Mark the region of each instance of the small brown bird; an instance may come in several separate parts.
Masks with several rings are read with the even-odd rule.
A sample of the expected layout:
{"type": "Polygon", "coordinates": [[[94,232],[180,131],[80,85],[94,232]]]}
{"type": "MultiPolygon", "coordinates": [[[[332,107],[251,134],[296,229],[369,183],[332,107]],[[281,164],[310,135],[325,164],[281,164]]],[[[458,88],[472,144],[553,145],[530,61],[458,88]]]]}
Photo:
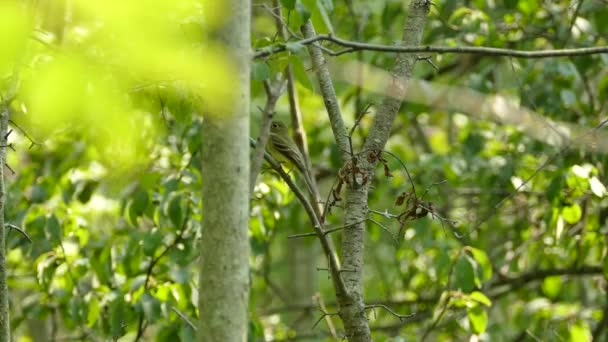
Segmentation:
{"type": "Polygon", "coordinates": [[[276,160],[289,166],[287,167],[294,166],[302,176],[311,194],[314,194],[312,184],[312,179],[304,158],[295,142],[290,137],[288,129],[284,122],[278,121],[272,121],[270,131],[269,148],[270,152],[276,160]]]}

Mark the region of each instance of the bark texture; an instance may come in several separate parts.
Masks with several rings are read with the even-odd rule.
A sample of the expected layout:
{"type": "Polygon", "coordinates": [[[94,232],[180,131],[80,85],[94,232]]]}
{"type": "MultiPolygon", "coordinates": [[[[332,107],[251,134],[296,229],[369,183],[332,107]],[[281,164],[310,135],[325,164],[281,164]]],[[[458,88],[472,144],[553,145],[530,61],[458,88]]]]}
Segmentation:
{"type": "MultiPolygon", "coordinates": [[[[348,155],[349,149],[348,137],[338,100],[335,91],[330,73],[327,67],[326,62],[321,49],[315,44],[308,45],[308,50],[311,57],[312,64],[318,79],[325,106],[327,110],[334,136],[337,142],[342,163],[346,163],[351,157],[348,155]]],[[[317,35],[310,20],[302,26],[301,30],[305,38],[310,38],[317,35]]]]}
{"type": "MultiPolygon", "coordinates": [[[[345,286],[345,292],[337,291],[337,299],[339,306],[339,314],[343,322],[346,335],[349,341],[371,341],[371,334],[367,318],[363,295],[363,277],[365,230],[365,220],[368,214],[368,201],[369,187],[373,179],[375,161],[367,159],[367,153],[383,149],[389,137],[391,127],[400,108],[407,83],[411,77],[417,57],[415,54],[399,54],[392,72],[393,84],[389,84],[386,94],[392,94],[384,98],[378,109],[363,148],[364,153],[357,157],[357,164],[367,175],[367,181],[356,184],[346,190],[345,203],[345,228],[342,237],[342,260],[341,277],[345,286]],[[397,90],[391,88],[398,86],[397,90]],[[393,97],[395,93],[399,96],[393,97]]],[[[313,44],[308,46],[313,66],[319,80],[322,93],[343,163],[349,162],[353,157],[349,154],[349,147],[345,128],[329,72],[326,66],[322,51],[313,44]]],[[[411,0],[408,16],[403,33],[402,46],[416,46],[420,45],[431,3],[429,0],[411,0]]],[[[305,38],[315,37],[314,27],[309,22],[302,27],[305,38]]]]}
{"type": "Polygon", "coordinates": [[[226,21],[219,34],[220,39],[224,42],[239,82],[233,90],[233,106],[228,113],[212,113],[205,116],[202,130],[203,140],[202,152],[203,206],[199,294],[199,307],[200,325],[198,331],[198,341],[246,341],[248,324],[249,278],[249,254],[250,249],[248,235],[249,201],[249,133],[250,61],[250,2],[245,0],[228,0],[226,4],[227,12],[226,21]]]}
{"type": "Polygon", "coordinates": [[[0,112],[0,342],[10,341],[10,322],[7,278],[6,257],[6,230],[4,218],[5,198],[6,200],[4,177],[4,167],[6,159],[7,134],[9,114],[9,101],[2,101],[0,112]]]}
{"type": "MultiPolygon", "coordinates": [[[[341,317],[344,322],[346,333],[350,341],[371,341],[371,335],[366,315],[365,305],[363,301],[363,268],[364,262],[365,220],[368,214],[368,197],[369,187],[374,174],[375,163],[368,161],[367,152],[377,150],[383,150],[388,138],[395,118],[402,104],[402,94],[406,91],[407,80],[411,78],[417,58],[416,54],[399,54],[392,70],[392,75],[395,81],[387,87],[393,88],[397,85],[403,85],[398,91],[401,96],[397,97],[386,96],[378,108],[368,135],[364,144],[363,153],[358,159],[359,165],[366,171],[369,180],[361,186],[347,189],[345,208],[346,215],[345,224],[360,222],[344,230],[342,244],[342,262],[344,270],[353,270],[342,274],[351,300],[348,306],[341,308],[341,317]]],[[[431,3],[427,0],[411,0],[408,16],[403,33],[402,46],[416,46],[421,44],[424,29],[431,3]]],[[[394,93],[393,89],[388,94],[394,93]]]]}

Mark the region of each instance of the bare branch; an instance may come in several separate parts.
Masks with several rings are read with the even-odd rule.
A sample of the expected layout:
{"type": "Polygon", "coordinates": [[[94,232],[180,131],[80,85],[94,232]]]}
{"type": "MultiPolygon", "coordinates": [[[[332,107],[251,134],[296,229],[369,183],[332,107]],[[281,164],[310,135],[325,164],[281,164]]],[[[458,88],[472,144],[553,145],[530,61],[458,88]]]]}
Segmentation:
{"type": "MultiPolygon", "coordinates": [[[[486,47],[471,47],[465,46],[455,47],[426,45],[428,46],[404,46],[373,44],[358,42],[340,38],[334,35],[328,34],[320,34],[311,36],[305,35],[307,37],[293,44],[310,45],[324,40],[345,48],[345,49],[335,52],[328,52],[329,55],[336,56],[357,51],[369,51],[399,53],[432,53],[445,54],[449,53],[460,54],[472,54],[490,56],[499,56],[532,59],[558,57],[582,56],[586,55],[603,54],[608,53],[608,46],[581,48],[531,51],[486,47]]],[[[255,58],[260,58],[267,57],[274,54],[286,51],[288,47],[284,44],[273,46],[261,49],[252,56],[255,58]]]]}
{"type": "Polygon", "coordinates": [[[405,315],[399,314],[394,311],[384,304],[371,304],[364,307],[367,309],[382,308],[388,312],[392,315],[398,318],[402,322],[406,320],[415,316],[417,314],[409,314],[405,315]]]}
{"type": "MultiPolygon", "coordinates": [[[[340,273],[340,265],[335,251],[327,237],[325,236],[323,226],[316,214],[315,210],[302,191],[297,186],[292,179],[283,169],[279,163],[269,154],[265,152],[264,157],[269,164],[287,184],[304,208],[320,241],[330,267],[330,271],[336,292],[338,296],[344,295],[346,292],[346,287],[340,273]]],[[[250,139],[251,146],[255,147],[256,143],[253,139],[250,139]]]]}
{"type": "Polygon", "coordinates": [[[266,103],[264,109],[260,109],[262,113],[262,119],[258,141],[252,155],[250,170],[250,195],[252,195],[256,182],[258,176],[263,162],[266,145],[270,136],[270,128],[277,101],[285,90],[285,81],[279,78],[273,86],[267,79],[263,82],[265,91],[267,96],[266,103]]]}
{"type": "MultiPolygon", "coordinates": [[[[308,50],[311,57],[313,68],[319,80],[320,88],[328,114],[334,136],[338,145],[339,150],[341,151],[340,156],[342,163],[346,163],[350,158],[344,151],[348,150],[347,134],[341,111],[329,70],[321,50],[317,44],[311,44],[316,41],[311,41],[308,50]]],[[[302,26],[302,32],[307,39],[316,36],[313,26],[309,19],[306,24],[302,26]]]]}
{"type": "Polygon", "coordinates": [[[184,314],[174,307],[172,307],[172,311],[173,311],[186,323],[196,332],[197,330],[197,328],[195,324],[184,314]]]}
{"type": "Polygon", "coordinates": [[[22,127],[12,120],[8,119],[10,120],[8,122],[15,127],[30,141],[30,145],[29,149],[30,149],[37,145],[41,146],[42,144],[34,140],[22,127]]]}
{"type": "Polygon", "coordinates": [[[28,234],[21,228],[15,225],[10,223],[6,223],[5,226],[9,228],[11,230],[15,230],[19,232],[22,235],[31,243],[32,243],[32,240],[28,234]]]}

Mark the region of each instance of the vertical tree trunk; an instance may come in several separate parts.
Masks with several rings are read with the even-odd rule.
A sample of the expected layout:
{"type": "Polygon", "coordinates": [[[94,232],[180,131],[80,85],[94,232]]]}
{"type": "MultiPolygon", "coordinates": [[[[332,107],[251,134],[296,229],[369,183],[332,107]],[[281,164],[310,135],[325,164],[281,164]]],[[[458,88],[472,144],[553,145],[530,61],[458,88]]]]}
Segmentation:
{"type": "MultiPolygon", "coordinates": [[[[336,292],[340,316],[343,322],[348,341],[371,341],[371,333],[367,317],[363,294],[364,249],[366,220],[368,213],[368,195],[373,176],[376,162],[368,160],[367,155],[373,151],[382,151],[388,139],[391,127],[402,102],[402,98],[418,57],[414,54],[398,54],[392,73],[394,80],[388,87],[387,94],[395,94],[399,96],[386,96],[379,106],[362,150],[367,151],[358,157],[358,167],[366,172],[368,181],[363,184],[354,185],[346,190],[345,203],[345,228],[342,235],[342,276],[347,293],[336,292]]],[[[346,153],[348,149],[346,131],[329,72],[326,66],[322,52],[316,45],[312,44],[308,46],[311,59],[317,75],[336,141],[341,151],[341,158],[344,164],[352,157],[346,153]]],[[[408,17],[403,32],[402,46],[415,46],[420,45],[424,28],[431,3],[429,0],[412,0],[409,5],[408,17]]],[[[310,38],[316,35],[309,20],[302,28],[303,36],[310,38]]]]}
{"type": "Polygon", "coordinates": [[[248,230],[249,206],[249,139],[250,11],[249,0],[228,0],[226,5],[227,13],[225,23],[219,34],[227,48],[229,56],[235,68],[234,72],[239,81],[233,92],[233,106],[228,113],[211,113],[205,117],[202,130],[203,139],[202,154],[203,203],[199,298],[200,328],[198,332],[198,341],[247,341],[249,286],[249,247],[248,230]]]}
{"type": "Polygon", "coordinates": [[[0,342],[6,342],[10,341],[10,325],[7,277],[6,258],[6,234],[4,218],[4,206],[6,197],[5,193],[4,174],[4,168],[6,157],[7,133],[9,114],[9,107],[10,96],[7,95],[7,101],[3,101],[0,107],[0,342]]]}
{"type": "MultiPolygon", "coordinates": [[[[367,171],[369,181],[361,186],[347,189],[345,208],[346,215],[345,220],[346,224],[361,222],[353,225],[344,231],[342,243],[343,268],[353,272],[346,272],[342,275],[352,301],[346,307],[341,306],[341,315],[350,341],[371,341],[371,335],[363,301],[363,280],[365,224],[364,220],[368,214],[368,192],[374,173],[375,162],[369,163],[366,152],[359,159],[361,168],[367,171]]],[[[382,151],[389,137],[391,127],[402,103],[402,97],[405,92],[408,81],[411,77],[417,57],[415,54],[398,54],[392,73],[395,82],[387,86],[391,88],[398,87],[397,92],[400,96],[396,97],[386,96],[378,108],[368,135],[363,147],[362,151],[382,151]]],[[[420,45],[430,6],[430,0],[412,0],[410,3],[408,17],[403,32],[402,46],[413,46],[420,45]]],[[[395,89],[388,89],[387,94],[395,93],[395,89]]]]}

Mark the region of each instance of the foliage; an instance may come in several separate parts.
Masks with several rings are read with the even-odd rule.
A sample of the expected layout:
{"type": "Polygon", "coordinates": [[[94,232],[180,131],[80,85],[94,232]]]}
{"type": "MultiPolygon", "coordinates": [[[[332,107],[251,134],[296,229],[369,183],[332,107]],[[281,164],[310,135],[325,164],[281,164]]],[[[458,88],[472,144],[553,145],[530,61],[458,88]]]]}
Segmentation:
{"type": "MultiPolygon", "coordinates": [[[[33,15],[66,11],[61,5],[32,9],[11,3],[0,9],[0,32],[8,41],[0,46],[1,94],[5,94],[16,59],[22,65],[20,91],[11,106],[14,129],[9,138],[15,151],[9,150],[8,163],[16,172],[7,178],[6,220],[28,232],[32,244],[13,229],[7,241],[12,328],[22,341],[35,334],[36,323],[52,338],[111,339],[132,340],[139,334],[148,339],[194,341],[195,331],[185,318],[196,322],[198,277],[194,266],[201,219],[200,134],[200,103],[224,104],[233,81],[218,44],[207,36],[221,20],[219,1],[134,4],[112,1],[97,5],[76,0],[69,22],[60,15],[33,15]]],[[[432,204],[435,214],[458,222],[457,226],[431,215],[406,221],[400,237],[400,223],[387,215],[371,214],[367,232],[364,299],[367,304],[383,304],[406,319],[378,307],[367,312],[375,341],[462,340],[476,336],[483,340],[537,339],[582,341],[605,336],[607,329],[606,278],[606,156],[589,146],[561,149],[523,134],[519,127],[474,118],[476,113],[455,113],[416,103],[403,104],[387,148],[406,165],[419,196],[432,204]]],[[[295,339],[334,340],[325,319],[310,329],[322,311],[335,312],[335,293],[323,270],[326,262],[321,252],[306,254],[311,273],[292,274],[296,250],[315,251],[316,239],[287,239],[288,235],[313,231],[293,194],[272,172],[264,169],[253,194],[250,227],[252,280],[250,341],[295,339]],[[293,297],[294,288],[310,281],[318,294],[317,301],[293,297]],[[302,329],[298,322],[304,317],[311,323],[302,329]]],[[[272,80],[292,64],[312,161],[324,196],[331,190],[341,164],[304,44],[299,44],[299,26],[310,18],[319,32],[368,43],[391,45],[401,37],[407,8],[402,1],[281,0],[283,20],[295,36],[285,42],[276,32],[275,18],[263,7],[255,5],[252,32],[255,51],[286,43],[288,51],[252,61],[252,136],[256,136],[266,95],[261,81],[272,80]]],[[[608,93],[607,55],[533,60],[448,54],[433,56],[432,64],[420,60],[414,77],[503,96],[548,118],[592,128],[605,116],[608,93]]],[[[601,1],[542,1],[532,0],[467,1],[435,0],[425,32],[425,42],[432,45],[501,47],[525,50],[606,45],[608,11],[601,1]]],[[[398,159],[385,157],[391,177],[379,167],[368,207],[379,212],[398,213],[397,198],[413,189],[398,159]]],[[[349,127],[369,103],[377,103],[379,95],[361,91],[356,85],[337,81],[336,89],[349,127]]],[[[353,59],[388,70],[395,60],[392,53],[357,52],[329,58],[335,68],[353,59]]],[[[354,147],[361,146],[374,115],[366,113],[353,136],[354,147]]],[[[289,107],[286,95],[278,102],[277,117],[288,121],[289,107]]],[[[340,202],[328,217],[329,226],[342,225],[340,202]]],[[[341,330],[339,318],[329,315],[332,322],[341,330]]]]}

